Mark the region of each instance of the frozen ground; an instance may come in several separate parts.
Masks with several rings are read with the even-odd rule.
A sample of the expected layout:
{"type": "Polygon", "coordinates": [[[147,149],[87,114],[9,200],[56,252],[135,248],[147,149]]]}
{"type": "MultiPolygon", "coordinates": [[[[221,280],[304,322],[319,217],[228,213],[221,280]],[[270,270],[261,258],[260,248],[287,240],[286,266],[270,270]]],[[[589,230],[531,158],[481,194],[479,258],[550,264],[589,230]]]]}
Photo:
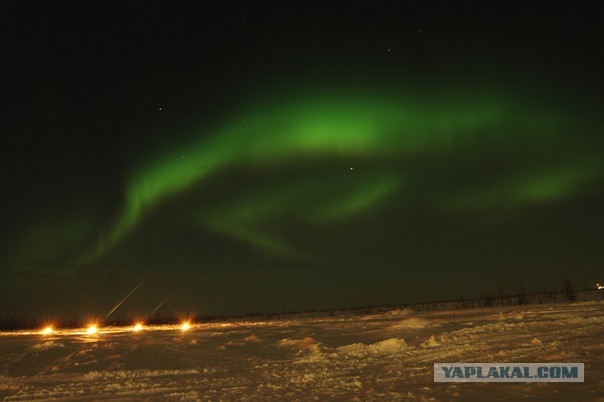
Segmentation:
{"type": "Polygon", "coordinates": [[[13,333],[0,335],[0,396],[6,400],[61,399],[76,400],[367,400],[533,400],[604,401],[604,302],[586,302],[582,303],[503,307],[422,313],[406,310],[356,317],[303,318],[294,320],[198,325],[183,334],[178,328],[157,327],[135,333],[110,327],[95,336],[72,331],[45,336],[39,334],[13,333]],[[585,383],[504,383],[434,384],[433,379],[433,362],[585,362],[585,383]]]}

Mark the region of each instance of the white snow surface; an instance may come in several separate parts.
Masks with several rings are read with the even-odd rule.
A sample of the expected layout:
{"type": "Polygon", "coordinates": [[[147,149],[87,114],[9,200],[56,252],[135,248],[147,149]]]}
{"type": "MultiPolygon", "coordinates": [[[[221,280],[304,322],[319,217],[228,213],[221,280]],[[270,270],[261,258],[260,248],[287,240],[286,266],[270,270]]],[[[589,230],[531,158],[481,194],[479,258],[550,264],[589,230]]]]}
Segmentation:
{"type": "Polygon", "coordinates": [[[158,400],[349,400],[458,401],[559,400],[604,401],[604,302],[503,307],[417,313],[406,309],[365,316],[320,317],[256,322],[231,322],[194,325],[188,332],[181,332],[178,327],[154,327],[135,333],[125,328],[103,328],[98,335],[88,335],[80,331],[62,331],[49,335],[27,332],[0,333],[0,397],[4,400],[158,400]],[[433,362],[577,362],[585,364],[585,383],[433,383],[433,362]]]}

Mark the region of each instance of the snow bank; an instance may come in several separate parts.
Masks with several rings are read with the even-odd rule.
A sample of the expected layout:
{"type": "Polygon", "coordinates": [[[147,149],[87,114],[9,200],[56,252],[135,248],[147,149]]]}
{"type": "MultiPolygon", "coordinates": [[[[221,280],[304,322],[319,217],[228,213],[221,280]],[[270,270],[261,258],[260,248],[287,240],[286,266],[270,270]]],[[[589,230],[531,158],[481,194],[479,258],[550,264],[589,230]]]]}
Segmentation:
{"type": "Polygon", "coordinates": [[[61,348],[65,347],[64,344],[57,342],[51,341],[47,341],[39,344],[36,344],[30,347],[31,350],[37,350],[39,351],[46,350],[54,348],[61,348]]]}
{"type": "Polygon", "coordinates": [[[426,348],[439,346],[440,344],[440,343],[436,341],[436,339],[434,335],[431,335],[429,339],[422,343],[421,346],[426,348]]]}
{"type": "Polygon", "coordinates": [[[248,336],[244,338],[243,337],[243,342],[250,343],[256,343],[261,342],[261,340],[256,334],[252,334],[248,336]]]}
{"type": "Polygon", "coordinates": [[[396,330],[420,329],[428,327],[438,326],[439,324],[424,318],[418,317],[411,317],[402,320],[394,324],[390,325],[389,329],[396,330]]]}
{"type": "Polygon", "coordinates": [[[380,355],[395,354],[408,349],[408,345],[403,339],[397,338],[391,338],[368,345],[361,343],[355,343],[339,347],[336,349],[338,354],[340,355],[352,357],[362,357],[370,355],[380,355]]]}
{"type": "Polygon", "coordinates": [[[307,337],[302,339],[291,339],[285,338],[278,342],[278,347],[284,347],[293,349],[314,351],[318,351],[321,344],[311,337],[307,337]]]}
{"type": "Polygon", "coordinates": [[[252,334],[239,340],[230,340],[225,343],[224,346],[241,346],[252,343],[258,343],[263,341],[255,334],[252,334]]]}

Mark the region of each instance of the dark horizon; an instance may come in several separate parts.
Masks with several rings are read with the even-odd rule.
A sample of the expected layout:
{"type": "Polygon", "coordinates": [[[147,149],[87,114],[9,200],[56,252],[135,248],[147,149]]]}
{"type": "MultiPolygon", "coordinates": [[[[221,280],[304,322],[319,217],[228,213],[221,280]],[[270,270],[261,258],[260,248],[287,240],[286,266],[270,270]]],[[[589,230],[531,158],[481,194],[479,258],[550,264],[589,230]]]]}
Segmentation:
{"type": "Polygon", "coordinates": [[[510,308],[514,306],[595,301],[604,299],[604,292],[598,287],[575,288],[569,280],[565,279],[560,288],[548,289],[544,287],[540,291],[526,290],[522,284],[516,293],[507,293],[500,287],[495,294],[490,291],[482,292],[480,296],[468,297],[462,294],[457,299],[444,299],[425,301],[385,303],[319,308],[314,307],[306,309],[294,310],[286,309],[270,311],[251,311],[229,314],[203,314],[172,312],[168,314],[158,309],[149,314],[143,311],[130,311],[126,308],[120,310],[117,314],[107,317],[88,315],[81,316],[75,315],[71,316],[19,317],[14,316],[0,317],[0,331],[29,330],[37,331],[43,328],[51,328],[55,331],[85,328],[93,325],[100,328],[107,327],[121,327],[128,328],[139,324],[143,327],[162,325],[173,325],[180,326],[184,323],[197,324],[216,322],[226,322],[234,320],[279,320],[313,316],[322,316],[326,314],[330,316],[360,316],[401,309],[412,309],[417,312],[500,307],[510,308]]]}
{"type": "Polygon", "coordinates": [[[359,5],[283,3],[251,4],[232,1],[194,7],[186,3],[145,2],[41,3],[3,2],[0,6],[0,34],[4,58],[1,161],[3,184],[0,238],[0,317],[102,316],[145,277],[150,277],[121,309],[123,314],[145,314],[171,293],[165,314],[231,315],[251,311],[276,311],[435,300],[479,296],[486,291],[555,288],[567,277],[578,290],[604,280],[600,248],[604,239],[604,165],[603,106],[604,36],[595,2],[565,2],[557,6],[521,3],[365,2],[359,5]]]}

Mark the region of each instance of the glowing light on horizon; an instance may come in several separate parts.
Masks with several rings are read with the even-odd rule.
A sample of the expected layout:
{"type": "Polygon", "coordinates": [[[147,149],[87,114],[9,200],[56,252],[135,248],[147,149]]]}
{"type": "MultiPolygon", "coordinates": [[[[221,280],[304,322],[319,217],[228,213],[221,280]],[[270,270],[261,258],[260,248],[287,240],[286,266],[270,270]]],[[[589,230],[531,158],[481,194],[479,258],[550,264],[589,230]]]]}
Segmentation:
{"type": "MultiPolygon", "coordinates": [[[[115,334],[122,334],[142,331],[146,332],[167,331],[175,331],[184,332],[196,329],[196,324],[192,318],[185,318],[179,323],[147,325],[146,321],[134,321],[129,325],[112,325],[104,326],[102,321],[97,322],[74,328],[57,328],[53,325],[43,326],[37,329],[30,330],[0,331],[0,337],[3,335],[34,335],[45,336],[52,335],[58,337],[67,337],[77,335],[87,335],[92,337],[98,334],[108,335],[115,334]]],[[[233,323],[222,323],[217,325],[221,327],[237,325],[233,323]]]]}
{"type": "Polygon", "coordinates": [[[597,283],[596,286],[598,290],[600,290],[604,289],[604,285],[602,285],[599,283],[597,283]]]}

